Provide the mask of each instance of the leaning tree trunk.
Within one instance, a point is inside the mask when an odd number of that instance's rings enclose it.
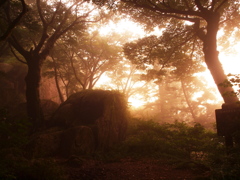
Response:
[[[217,36],[219,21],[219,17],[221,17],[217,14],[209,14],[207,20],[208,25],[207,26],[207,32],[203,40],[203,50],[206,64],[211,73],[216,85],[217,85],[218,89],[221,94],[223,99],[226,104],[233,104],[237,102],[238,100],[237,96],[227,94],[235,91],[232,87],[227,87],[219,86],[220,83],[223,83],[226,79],[227,81],[227,76],[226,76],[221,63],[220,63],[218,55],[219,53],[217,50]]]
[[[232,93],[234,90],[231,86],[229,87],[220,86],[218,85],[228,79],[224,72],[223,68],[219,60],[217,48],[217,35],[219,22],[220,18],[219,14],[215,13],[217,14],[207,14],[208,18],[207,19],[207,24],[208,24],[207,28],[207,32],[204,38],[203,43],[203,49],[205,57],[205,61],[207,65],[207,66],[211,73],[216,85],[217,85],[219,92],[220,92],[225,103],[225,108],[231,107],[235,107],[237,106],[236,102],[240,101],[239,100],[236,94]],[[225,136],[225,143],[226,147],[233,147],[233,139],[231,134]]]
[[[27,111],[29,119],[33,124],[33,131],[37,131],[42,125],[43,120],[43,116],[40,103],[40,96],[39,89],[41,78],[41,73],[42,61],[41,57],[30,52],[27,58],[26,58],[28,66],[28,71],[25,79],[26,85],[26,93],[27,107]]]

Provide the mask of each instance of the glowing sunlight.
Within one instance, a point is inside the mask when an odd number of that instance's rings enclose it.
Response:
[[[232,73],[233,74],[240,74],[240,51],[239,53],[240,45],[240,41],[239,43],[232,47],[234,52],[236,52],[236,54],[231,54],[223,53],[225,52],[220,53],[219,57],[224,69],[226,74]]]
[[[142,101],[143,96],[138,94],[134,95],[136,96],[131,96],[128,100],[129,103],[131,108],[138,108],[144,105],[145,104],[147,103],[143,100]]]

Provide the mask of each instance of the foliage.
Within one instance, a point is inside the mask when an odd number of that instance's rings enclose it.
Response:
[[[79,91],[83,89],[93,89],[96,84],[103,74],[107,71],[113,70],[113,66],[116,64],[119,57],[120,48],[115,44],[117,43],[110,42],[114,40],[111,35],[103,37],[96,31],[79,35],[80,34],[68,34],[58,42],[56,46],[51,53],[51,58],[47,63],[46,67],[47,69],[44,74],[50,77],[55,77],[56,82],[60,87],[62,94],[65,94],[67,98],[72,94]],[[78,36],[78,38],[75,37]]]
[[[120,10],[130,15],[134,19],[142,24],[146,24],[147,28],[162,27],[162,23],[158,22],[162,20],[165,24],[162,35],[162,39],[166,42],[164,47],[162,43],[158,43],[162,51],[169,49],[172,49],[173,53],[173,57],[176,56],[176,59],[186,54],[182,52],[188,52],[191,56],[194,55],[202,50],[202,54],[204,54],[205,62],[216,84],[216,85],[222,82],[226,77],[218,57],[217,44],[217,34],[220,26],[224,24],[225,28],[228,23],[234,33],[233,26],[237,29],[239,23],[239,4],[236,0],[228,1],[223,0],[219,1],[192,1],[188,0],[184,1],[161,1],[149,0],[143,1],[139,0],[122,0],[121,6]],[[236,96],[222,96],[225,103],[233,103],[239,100]],[[227,91],[233,91],[232,87],[221,87],[217,89],[222,94]],[[145,48],[146,51],[152,53],[157,46],[150,46],[150,48]],[[140,57],[140,59],[149,60],[146,56]],[[168,61],[167,57],[163,60]],[[195,59],[199,61],[199,58]],[[233,19],[238,19],[234,21]]]
[[[0,179],[12,180],[15,179],[31,179],[35,180],[46,179],[62,179],[62,171],[56,165],[52,160],[31,160],[25,158],[28,154],[28,150],[26,148],[26,146],[29,141],[29,134],[31,125],[27,120],[26,112],[21,107],[19,111],[15,108],[5,107],[0,107],[0,148],[1,146],[0,153]]]
[[[0,86],[0,147],[3,148],[14,148],[22,146],[27,140],[27,135],[29,131],[29,127],[30,125],[27,119],[25,106],[18,105],[23,102],[22,94],[21,94],[15,89],[10,85],[11,83],[9,76],[7,78],[5,73],[2,73],[0,78],[0,82],[6,85],[4,86]]]
[[[238,74],[230,74],[232,73],[228,74],[228,79],[227,79],[223,82],[219,84],[219,86],[224,87],[235,87],[238,89],[234,92],[235,91],[227,92],[223,95],[228,96],[232,96],[237,95],[239,98],[240,94],[240,75]]]
[[[172,124],[164,123],[166,124],[159,124],[151,120],[149,121],[141,121],[135,119],[130,126],[127,138],[121,146],[119,146],[108,154],[108,157],[104,157],[107,161],[116,160],[124,156],[140,159],[138,158],[143,158],[166,159],[169,163],[173,163],[177,168],[190,168],[190,169],[208,173],[210,179],[218,179],[222,180],[227,179],[238,179],[240,170],[239,145],[229,150],[229,154],[227,154],[223,138],[216,135],[216,133],[206,130],[202,125],[198,124],[191,126],[185,123],[177,121]]]
[[[213,137],[213,133],[208,132],[199,124],[195,124],[192,128],[185,123],[176,121],[174,124],[165,123],[161,125],[153,121],[141,121],[134,126],[133,126],[129,133],[129,135],[125,143],[126,151],[132,154],[138,153],[145,156],[155,156],[160,157],[169,156],[174,158],[191,159],[191,152],[199,152],[204,151],[207,149],[210,142]]]
[[[204,68],[201,61],[199,61],[202,57],[199,46],[199,41],[196,39],[189,40],[188,43],[181,43],[187,38],[177,36],[178,33],[183,33],[187,31],[191,32],[191,27],[188,25],[181,22],[172,22],[172,24],[167,25],[165,30],[161,36],[151,35],[130,43],[126,43],[124,47],[124,52],[126,56],[137,68],[143,69],[146,71],[142,71],[142,79],[147,81],[152,80],[158,85],[159,92],[158,94],[159,100],[156,104],[156,108],[161,119],[168,119],[168,122],[178,118],[189,121],[191,120],[199,122],[200,116],[205,115],[208,109],[207,102],[209,100],[213,100],[212,97],[215,96],[211,93],[211,90],[206,88],[202,81],[200,81],[196,73],[202,72]],[[196,99],[197,92],[204,92],[204,98],[200,99]]]
[[[11,116],[8,111],[8,109],[3,109],[5,108],[1,109],[0,110],[0,144],[1,148],[13,148],[20,147],[26,143],[27,141],[27,137],[29,129],[29,124],[26,117],[21,118],[21,117],[15,118],[17,117],[11,117]]]
[[[239,145],[236,145],[235,147],[228,149],[228,153],[226,153],[226,150],[224,146],[221,146],[220,144],[213,149],[212,150],[210,154],[209,152],[209,156],[208,158],[205,162],[206,166],[210,167],[211,174],[211,178],[213,179],[226,180],[235,180],[239,179],[240,173],[240,158],[239,153],[240,149]]]

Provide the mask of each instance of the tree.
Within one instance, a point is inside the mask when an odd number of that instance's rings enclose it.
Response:
[[[234,91],[232,87],[227,87],[219,86],[220,83],[224,82],[227,78],[224,72],[218,56],[219,53],[217,49],[217,35],[220,25],[224,24],[228,22],[232,23],[238,23],[236,19],[240,20],[235,16],[239,17],[239,2],[232,0],[218,0],[220,1],[213,0],[209,1],[199,0],[174,0],[170,1],[166,0],[147,0],[143,1],[139,0],[122,0],[122,11],[131,14],[133,18],[141,23],[145,23],[148,27],[152,27],[162,25],[166,22],[171,23],[177,20],[180,22],[185,22],[182,30],[178,31],[174,30],[175,36],[173,37],[184,37],[182,42],[176,44],[178,45],[186,43],[196,37],[202,42],[202,51],[204,55],[205,62],[224,100],[225,104],[232,104],[237,102],[238,100],[237,96],[224,96],[225,93]],[[170,37],[169,41],[173,40]],[[174,27],[177,29],[179,27]]]
[[[63,94],[67,97],[73,93],[83,90],[89,89],[93,89],[98,81],[105,72],[113,69],[114,65],[118,62],[119,56],[120,47],[113,43],[111,44],[112,36],[100,36],[99,32],[95,31],[86,33],[80,38],[75,38],[69,37],[68,42],[70,39],[71,43],[64,41],[58,44],[51,54],[52,59],[48,67],[50,67],[51,70],[46,73],[52,76],[54,73],[55,79],[61,80],[65,87],[65,93],[58,93]],[[59,83],[56,81],[57,88]],[[62,94],[59,98],[61,99]],[[64,88],[58,88],[63,89]]]
[[[158,110],[160,115],[160,119],[166,121],[166,119],[173,120],[177,118],[186,119],[190,119],[188,114],[191,114],[193,120],[196,122],[200,114],[196,112],[199,110],[199,105],[203,106],[200,101],[194,102],[192,99],[196,93],[206,90],[203,85],[199,83],[194,75],[205,70],[200,60],[198,59],[202,59],[201,52],[198,52],[194,49],[199,49],[196,40],[177,46],[178,42],[182,42],[182,39],[187,37],[177,37],[169,42],[169,38],[175,35],[173,31],[169,29],[174,27],[171,23],[168,28],[166,26],[167,31],[163,33],[163,35],[158,37],[153,35],[146,37],[130,43],[126,43],[124,47],[124,51],[127,58],[133,62],[138,68],[147,70],[147,74],[143,75],[145,80],[154,80],[159,88],[159,99]],[[183,29],[181,25],[175,26],[175,30],[180,31]],[[209,96],[202,102],[206,102],[211,97]],[[175,46],[178,48],[173,49]]]
[[[85,1],[78,1],[71,4],[64,4],[60,1],[61,2],[54,1],[50,4],[46,1],[36,0],[36,5],[35,3],[29,4],[29,12],[23,19],[21,23],[11,34],[11,35],[8,39],[9,44],[21,55],[24,60],[21,60],[21,57],[16,57],[21,61],[27,64],[28,68],[28,71],[25,79],[26,83],[26,90],[27,110],[29,119],[33,122],[35,131],[42,126],[41,125],[43,119],[40,106],[39,91],[39,85],[41,78],[41,69],[44,62],[57,41],[61,36],[70,31],[78,26],[79,31],[84,30],[86,22],[88,22],[87,18],[92,11],[94,7],[92,5],[91,7],[87,6]]]

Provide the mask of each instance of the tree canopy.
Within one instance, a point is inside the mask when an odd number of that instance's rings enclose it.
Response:
[[[124,13],[128,14],[137,21],[145,25],[148,30],[156,26],[163,27],[175,21],[175,26],[172,26],[173,29],[165,29],[170,31],[169,34],[174,33],[174,39],[169,39],[174,45],[175,39],[179,42],[179,38],[183,37],[177,45],[187,43],[196,37],[201,43],[202,47],[202,51],[204,55],[205,62],[212,75],[213,78],[225,102],[225,103],[229,104],[237,102],[238,98],[235,96],[223,96],[227,92],[231,92],[234,90],[230,87],[223,87],[218,85],[228,78],[227,77],[224,72],[218,57],[217,40],[217,34],[220,27],[227,27],[226,24],[231,25],[227,29],[233,31],[235,26],[239,25],[239,2],[232,0],[222,0],[218,1],[214,0],[209,1],[199,0],[188,0],[184,1],[180,0],[175,0],[171,1],[165,0],[147,0],[143,1],[139,0],[122,0],[119,9]],[[177,20],[179,23],[177,26],[176,22]],[[181,29],[179,25],[183,25]],[[172,46],[173,50],[176,46]]]

